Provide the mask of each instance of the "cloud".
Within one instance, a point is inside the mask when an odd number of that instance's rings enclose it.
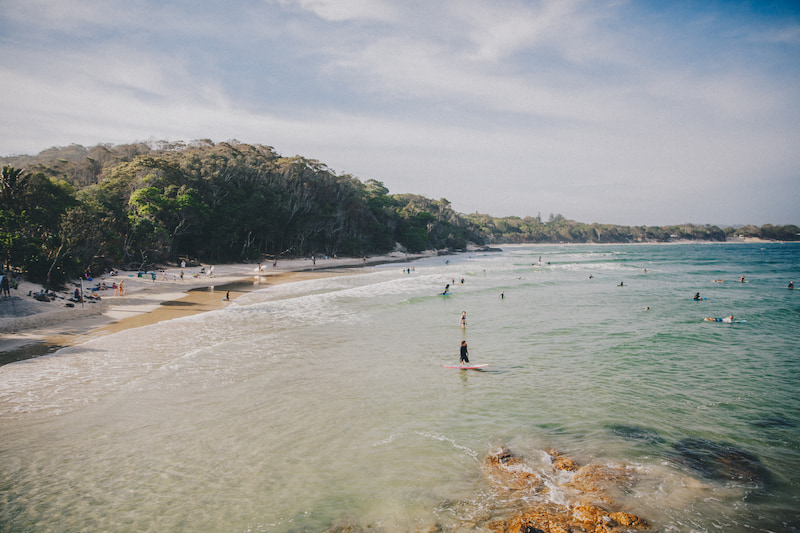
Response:
[[[325,20],[337,22],[362,19],[371,20],[392,20],[396,18],[396,10],[391,2],[380,0],[278,0],[285,6],[295,5],[304,10],[308,11]]]
[[[771,197],[789,219],[785,198],[798,193],[800,89],[796,16],[781,19],[737,18],[713,9],[694,12],[622,2],[479,0],[429,2],[266,0],[237,9],[202,1],[188,9],[177,3],[34,1],[3,6],[0,76],[9,82],[0,87],[0,112],[10,130],[0,137],[2,152],[34,152],[55,144],[232,138],[271,145],[286,155],[299,154],[318,159],[341,172],[384,181],[393,192],[412,192],[450,199],[457,210],[521,215],[556,212],[584,221],[628,223],[670,223],[675,213],[684,221],[707,222],[701,217],[747,212],[746,193],[739,200],[729,189],[744,191],[758,187],[764,198],[758,215],[729,218],[759,223],[773,182],[784,189]]]

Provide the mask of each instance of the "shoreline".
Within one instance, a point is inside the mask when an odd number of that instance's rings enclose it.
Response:
[[[73,346],[104,335],[223,308],[243,294],[280,284],[355,273],[357,269],[392,263],[402,263],[439,255],[435,252],[413,254],[395,253],[367,258],[289,259],[280,261],[275,269],[271,263],[263,263],[260,272],[256,263],[213,265],[213,276],[199,273],[200,266],[184,268],[184,280],[180,279],[180,268],[171,268],[156,272],[157,279],[134,272],[121,272],[116,276],[106,276],[84,283],[84,294],[89,294],[89,286],[104,282],[109,285],[123,281],[127,294],[115,297],[113,289],[96,292],[101,299],[65,306],[68,295],[62,293],[52,302],[39,302],[26,294],[39,292],[40,286],[24,281],[11,297],[0,299],[0,366],[53,353],[64,347]],[[230,290],[230,301],[222,299]]]

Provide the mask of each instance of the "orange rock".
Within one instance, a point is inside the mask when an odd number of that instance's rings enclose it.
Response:
[[[539,476],[529,470],[521,458],[517,456],[503,447],[500,451],[487,457],[484,463],[484,467],[492,481],[506,489],[515,491],[524,490],[541,491],[544,487],[544,483]]]
[[[578,469],[578,465],[570,458],[553,449],[546,449],[545,451],[551,456],[551,460],[554,468],[564,471],[575,471]]]
[[[649,523],[645,520],[635,515],[622,512],[616,512],[610,514],[611,519],[618,524],[626,527],[643,528],[650,528]]]

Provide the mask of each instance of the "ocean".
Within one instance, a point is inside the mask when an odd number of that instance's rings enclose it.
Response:
[[[610,510],[636,514],[658,532],[796,532],[800,526],[800,292],[788,290],[788,282],[800,279],[800,244],[766,243],[654,245],[539,245],[503,247],[502,252],[474,252],[351,270],[341,276],[273,286],[241,296],[227,308],[100,337],[49,355],[0,367],[0,531],[273,532],[328,531],[485,531],[529,508],[567,509],[591,499]],[[501,450],[512,452],[523,469],[542,482],[537,491],[508,487],[487,469],[485,459]],[[616,473],[589,489],[577,487],[574,472],[553,469],[554,450],[578,465]],[[462,339],[468,342],[471,363],[490,365],[481,371],[442,368],[457,363]],[[704,321],[734,315],[733,323]],[[449,282],[451,295],[439,296]],[[465,310],[467,326],[458,324]]]

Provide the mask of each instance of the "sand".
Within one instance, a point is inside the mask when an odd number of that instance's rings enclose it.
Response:
[[[180,277],[181,268],[174,267],[155,271],[156,279],[136,272],[122,272],[83,282],[84,295],[97,295],[100,300],[89,300],[67,307],[75,287],[80,287],[79,280],[71,283],[67,292],[56,293],[56,298],[49,302],[35,300],[31,295],[40,292],[41,286],[22,281],[17,289],[12,289],[10,298],[0,298],[0,365],[51,353],[62,347],[79,344],[94,337],[224,307],[244,293],[282,283],[352,273],[377,264],[411,261],[435,253],[411,254],[396,252],[391,254],[366,258],[293,259],[279,261],[275,268],[271,261],[263,263],[260,270],[257,264],[204,265],[185,268],[182,281]],[[101,282],[109,286],[124,281],[125,295],[115,295],[115,289],[90,291]],[[230,301],[224,300],[230,290]]]

